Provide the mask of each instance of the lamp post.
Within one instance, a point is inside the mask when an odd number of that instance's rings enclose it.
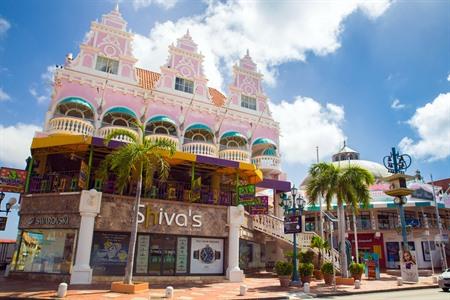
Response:
[[[443,239],[443,229],[442,224],[440,218],[438,204],[436,196],[435,191],[434,183],[432,175],[430,173],[430,178],[431,180],[434,204],[435,204],[436,219],[438,226],[440,238],[440,252],[442,259],[442,264],[445,269],[447,269],[447,262],[445,249],[445,245],[442,239]]]
[[[296,227],[296,232],[293,233],[293,268],[292,281],[292,285],[301,285],[301,283],[298,272],[297,259],[297,238],[296,234],[301,231],[301,214],[304,207],[304,198],[298,193],[298,189],[294,185],[291,190],[291,197],[283,199],[283,206],[285,215],[289,215],[296,216],[299,210],[298,221]]]
[[[5,212],[7,216],[11,209],[17,201],[16,198],[10,198],[10,199],[6,204],[6,210],[1,210],[0,208],[0,212]],[[0,192],[0,206],[1,208],[1,203],[4,199],[6,195],[5,194],[4,192]]]
[[[403,247],[404,250],[409,250],[407,238],[406,224],[404,210],[404,205],[407,201],[405,196],[412,194],[412,190],[406,188],[406,179],[414,177],[405,175],[404,173],[408,168],[411,164],[411,157],[407,154],[400,154],[393,146],[390,155],[384,157],[383,161],[384,165],[388,170],[389,172],[395,174],[386,178],[391,184],[389,191],[385,191],[386,194],[394,197],[394,203],[399,207]]]

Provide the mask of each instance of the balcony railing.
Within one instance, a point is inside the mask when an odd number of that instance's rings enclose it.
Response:
[[[65,134],[84,135],[88,135],[92,136],[94,132],[94,128],[93,124],[89,121],[79,118],[62,116],[60,117],[56,117],[50,120],[49,123],[48,132],[51,134]]]
[[[252,157],[251,161],[256,167],[260,169],[275,170],[280,170],[280,158],[276,156],[260,155],[262,156],[258,156]]]
[[[182,147],[182,151],[194,154],[213,157],[217,157],[217,146],[214,144],[206,142],[196,141],[186,141],[186,138],[185,141]]]
[[[81,189],[78,185],[79,171],[64,171],[66,172],[49,173],[44,175],[32,176],[30,177],[29,193],[46,193],[67,192],[78,191]]]
[[[232,205],[236,195],[234,189],[226,185],[222,186],[218,192],[213,192],[208,185],[204,185],[197,191],[197,195],[194,200],[191,193],[191,182],[169,181],[161,181],[155,179],[152,187],[147,189],[143,188],[142,193],[142,197],[156,199],[188,202],[228,206]],[[82,190],[79,186],[79,171],[69,171],[65,172],[56,172],[43,175],[35,175],[30,178],[29,193],[33,194],[46,193],[74,192]],[[103,182],[92,174],[88,188],[94,188],[108,194],[121,194],[129,196],[136,196],[136,184],[128,184],[121,193],[117,188],[114,179],[107,180]]]
[[[106,125],[108,126],[103,126],[103,127],[99,129],[99,137],[104,138],[114,130],[116,129],[120,129],[128,131],[135,136],[137,136],[137,132],[132,129],[128,127],[120,126]],[[121,142],[126,142],[128,143],[132,141],[128,136],[122,135],[120,135],[113,139],[113,140]]]
[[[249,163],[250,162],[250,158],[249,151],[237,148],[230,148],[228,149],[221,149],[219,152],[219,158],[224,159],[236,161]]]
[[[174,143],[176,146],[177,151],[179,148],[179,140],[176,136],[160,134],[148,134],[147,136],[146,134],[146,139],[147,139],[154,142],[162,141],[162,140]]]

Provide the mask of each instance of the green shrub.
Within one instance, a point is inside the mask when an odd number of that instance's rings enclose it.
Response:
[[[327,274],[332,275],[333,273],[333,264],[330,262],[326,262],[322,265],[321,270],[323,274]]]
[[[278,261],[275,266],[275,270],[278,276],[288,276],[292,274],[293,268],[292,264],[288,262],[284,261]]]
[[[358,263],[352,262],[349,267],[349,270],[352,275],[361,275],[364,271],[364,264],[360,263]]]
[[[308,250],[308,251],[302,253],[300,260],[303,263],[312,263],[314,259],[315,254],[312,250]]]
[[[311,276],[313,273],[314,269],[314,265],[311,263],[301,263],[299,267],[299,272],[301,276]]]

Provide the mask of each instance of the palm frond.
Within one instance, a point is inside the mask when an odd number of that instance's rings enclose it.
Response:
[[[121,136],[125,136],[131,139],[132,141],[132,143],[138,143],[138,138],[137,134],[134,134],[126,129],[116,128],[117,129],[113,129],[105,138],[104,136],[104,144],[107,146],[113,139]]]

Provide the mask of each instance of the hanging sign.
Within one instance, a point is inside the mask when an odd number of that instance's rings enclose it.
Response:
[[[87,189],[88,184],[87,180],[89,171],[89,168],[87,164],[83,161],[81,161],[81,165],[80,170],[78,181],[78,186],[83,190]]]
[[[259,203],[253,206],[250,206],[249,209],[250,215],[267,215],[269,206],[268,205],[268,196],[258,196],[254,198],[257,199]]]
[[[25,185],[27,175],[27,171],[23,170],[2,167],[0,170],[0,192],[4,192],[23,193]]]
[[[284,218],[284,233],[286,234],[301,233],[302,228],[301,217],[300,215],[286,215]]]
[[[238,186],[238,196],[240,201],[244,199],[253,198],[255,197],[256,188],[254,184],[250,184],[248,185]]]

